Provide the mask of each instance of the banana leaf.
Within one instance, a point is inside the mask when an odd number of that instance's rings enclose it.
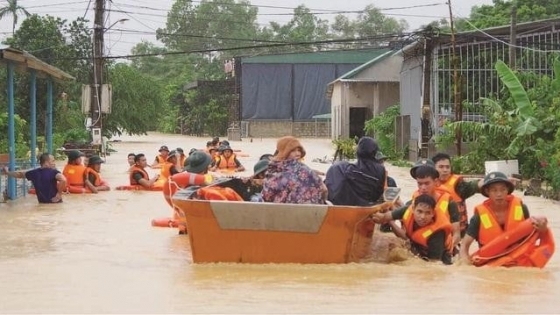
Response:
[[[517,77],[509,67],[502,61],[498,60],[496,63],[495,67],[501,80],[508,89],[516,106],[517,106],[519,115],[524,118],[532,117],[534,114],[533,108],[527,93]]]

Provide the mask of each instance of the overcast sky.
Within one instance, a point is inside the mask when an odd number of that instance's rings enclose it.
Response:
[[[109,12],[108,20],[105,26],[109,26],[120,19],[128,19],[128,21],[114,26],[112,31],[107,32],[105,54],[113,56],[129,54],[132,47],[141,40],[156,41],[154,33],[157,28],[165,27],[166,13],[171,7],[175,0],[113,0],[111,4],[106,4],[114,11],[124,11],[128,13],[116,12]],[[382,9],[384,14],[400,19],[405,19],[413,30],[434,20],[449,18],[449,10],[446,1],[438,0],[299,0],[252,0],[250,4],[258,6],[271,6],[293,8],[304,3],[309,9],[322,10],[363,10],[367,5],[372,4]],[[93,0],[88,10],[89,0],[18,0],[18,4],[26,8],[29,12],[43,15],[47,14],[73,20],[85,14],[89,20],[93,22]],[[286,22],[292,18],[288,15],[263,15],[267,14],[292,13],[292,9],[273,8],[259,7],[259,23],[262,27],[271,21]],[[460,17],[467,17],[473,5],[492,4],[492,0],[452,0],[454,15]],[[11,34],[12,26],[12,18],[6,18],[0,21],[0,38],[2,39]],[[145,34],[123,34],[113,29],[128,29],[145,32]],[[400,9],[395,8],[423,5],[427,4],[439,4],[435,6]],[[6,4],[7,0],[0,0],[0,8]],[[331,18],[335,15],[321,15],[321,18]]]

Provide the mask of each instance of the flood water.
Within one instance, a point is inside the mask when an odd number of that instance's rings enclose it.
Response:
[[[39,205],[34,195],[0,206],[0,313],[321,313],[430,313],[534,313],[557,313],[560,309],[557,296],[560,291],[560,254],[556,254],[544,270],[528,269],[477,268],[466,266],[446,266],[412,260],[393,264],[371,263],[340,265],[298,265],[192,264],[188,237],[178,235],[174,229],[150,227],[151,218],[169,216],[171,211],[160,192],[112,191],[94,195],[64,195],[64,203],[56,205]],[[102,175],[113,187],[128,184],[126,156],[130,152],[144,152],[152,161],[160,145],[167,144],[171,149],[180,146],[187,152],[191,147],[202,148],[208,139],[168,135],[153,134],[143,137],[121,137],[122,141],[111,144],[118,152],[110,154],[102,168]],[[261,154],[274,152],[275,139],[253,139],[253,141],[231,142],[233,148],[250,154],[249,158],[240,158],[250,173],[255,162]],[[552,201],[534,197],[523,197],[532,214],[546,215],[556,236],[560,235],[560,207]],[[312,163],[313,158],[322,158],[333,153],[329,139],[302,139],[307,151],[306,163],[317,169],[326,170],[328,164]],[[404,200],[410,196],[415,186],[406,168],[387,167],[403,189]],[[469,209],[484,199],[481,195],[468,200]],[[62,169],[65,161],[58,161],[58,168]]]

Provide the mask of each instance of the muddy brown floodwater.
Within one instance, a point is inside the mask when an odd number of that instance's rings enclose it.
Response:
[[[64,195],[64,203],[57,205],[39,205],[33,195],[0,206],[0,313],[321,313],[446,313],[559,313],[560,272],[559,255],[554,256],[545,269],[497,269],[442,265],[411,260],[393,264],[369,263],[338,265],[296,265],[192,264],[188,237],[177,235],[176,230],[150,227],[151,218],[171,215],[161,192],[113,191],[93,195]],[[122,137],[112,145],[118,152],[111,154],[102,168],[102,175],[114,187],[128,182],[126,158],[128,152],[144,152],[152,161],[160,145],[165,144],[172,148],[179,146],[186,150],[204,147],[207,139],[173,135],[152,134],[144,137]],[[231,143],[233,147],[251,155],[240,159],[250,172],[258,157],[275,149],[275,139],[255,139]],[[556,236],[560,235],[560,209],[557,203],[537,197],[523,197],[532,214],[546,215]],[[306,163],[317,169],[326,170],[330,164],[314,163],[313,159],[332,155],[333,149],[328,139],[301,139],[307,151]],[[406,200],[416,187],[406,169],[389,166],[389,171],[403,189],[402,195]],[[468,200],[469,210],[483,199],[481,195]],[[64,161],[58,161],[58,167],[62,168]]]

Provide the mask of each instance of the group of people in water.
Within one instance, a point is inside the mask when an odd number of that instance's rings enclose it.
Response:
[[[513,195],[515,180],[499,172],[491,172],[482,179],[468,181],[451,171],[451,157],[444,153],[438,153],[431,159],[422,159],[411,168],[410,175],[416,182],[418,188],[407,203],[396,202],[392,211],[372,214],[372,220],[385,226],[384,230],[391,231],[399,237],[409,241],[412,252],[427,260],[451,264],[456,258],[465,263],[473,263],[469,250],[474,240],[482,247],[527,220],[531,220],[534,230],[545,238],[549,232],[546,217],[531,217],[527,207],[520,198]],[[307,152],[297,138],[288,136],[278,139],[275,153],[262,155],[254,167],[252,176],[243,179],[249,188],[250,196],[236,199],[257,202],[324,204],[367,207],[383,202],[383,193],[387,187],[396,186],[395,181],[389,176],[383,163],[386,158],[373,138],[363,136],[357,144],[357,158],[356,162],[341,161],[334,163],[325,174],[312,169],[303,162]],[[245,170],[228,142],[215,138],[203,149],[191,149],[186,156],[181,148],[170,151],[167,146],[162,146],[150,167],[160,169],[160,174],[150,179],[146,170],[148,163],[145,154],[128,154],[130,185],[151,189],[158,181],[167,183],[181,174],[206,175],[200,180],[191,179],[181,182],[181,188],[192,186],[211,186],[216,180],[207,173],[223,170],[229,174]],[[96,156],[90,157],[87,163],[82,163],[83,153],[71,150],[68,154],[68,162],[62,173],[54,169],[54,156],[45,153],[38,158],[42,167],[26,172],[9,172],[4,168],[3,173],[13,177],[26,178],[33,182],[39,202],[62,202],[61,194],[71,187],[87,190],[94,193],[111,189],[99,176],[102,159]],[[484,202],[474,208],[474,213],[469,220],[465,200],[478,193],[487,198]]]
[[[62,172],[56,169],[55,157],[47,153],[40,154],[38,159],[40,167],[26,171],[8,171],[7,167],[2,168],[2,173],[8,176],[19,178],[24,178],[32,182],[33,188],[30,192],[36,194],[39,203],[57,203],[62,202],[62,195],[65,193],[96,193],[110,190],[109,186],[100,176],[101,165],[105,161],[98,156],[92,156],[84,162],[84,154],[78,150],[71,150],[67,152],[68,160]]]

